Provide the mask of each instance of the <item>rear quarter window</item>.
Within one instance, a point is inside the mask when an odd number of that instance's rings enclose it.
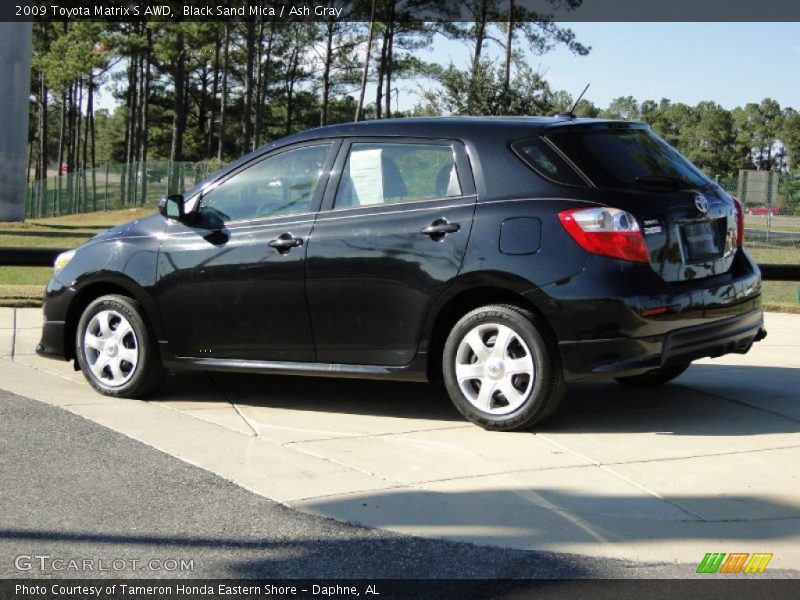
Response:
[[[512,146],[513,151],[530,167],[541,176],[556,183],[564,185],[586,187],[586,182],[542,137],[516,142]]]

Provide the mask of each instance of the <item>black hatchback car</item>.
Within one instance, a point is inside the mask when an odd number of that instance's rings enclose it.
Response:
[[[764,336],[760,272],[743,247],[743,207],[642,123],[556,118],[451,118],[384,120],[320,128],[281,139],[237,160],[184,195],[162,199],[159,214],[108,230],[60,258],[46,292],[40,354],[75,361],[95,390],[111,396],[138,397],[153,391],[170,368],[409,380],[443,380],[456,407],[466,418],[490,430],[524,429],[550,415],[560,403],[567,381],[603,377],[637,385],[656,385],[677,377],[697,358],[744,352]]]

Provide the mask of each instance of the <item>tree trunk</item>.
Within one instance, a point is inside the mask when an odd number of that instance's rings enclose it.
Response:
[[[183,159],[183,139],[185,127],[185,66],[186,56],[183,31],[178,28],[177,39],[178,54],[175,66],[174,77],[174,91],[172,140],[170,158],[172,164],[173,172],[170,183],[170,193],[177,193],[181,186],[177,180],[177,163]]]
[[[375,103],[375,119],[382,119],[383,90],[383,81],[384,79],[388,40],[389,29],[388,24],[384,23],[384,30],[382,38],[380,58],[378,63],[377,72],[376,98]]]
[[[288,136],[292,131],[292,125],[294,109],[294,89],[296,81],[297,70],[299,59],[299,49],[296,43],[292,50],[290,62],[290,67],[287,72],[286,87],[286,110],[285,133]]]
[[[147,34],[147,45],[144,58],[144,62],[145,66],[142,75],[141,109],[140,110],[141,118],[140,133],[141,131],[140,144],[140,154],[142,166],[142,183],[141,204],[144,205],[147,199],[147,167],[149,136],[149,106],[152,48],[153,43],[152,36],[152,32],[148,27]]]
[[[224,28],[223,55],[223,65],[221,91],[220,120],[217,156],[218,160],[222,161],[223,157],[227,107],[228,95],[228,87],[227,83],[229,68],[230,25],[226,22]]]
[[[210,68],[208,64],[203,64],[199,78],[199,88],[197,91],[197,131],[199,139],[204,140],[207,138],[207,133],[208,95],[207,91],[210,86]]]
[[[141,149],[142,127],[141,114],[143,89],[142,88],[144,57],[142,50],[137,49],[136,76],[134,95],[136,100],[135,107],[131,115],[133,135],[131,140],[132,164],[132,168],[130,169],[128,201],[131,206],[136,206],[138,197],[138,187],[140,178],[141,160]],[[143,33],[144,24],[140,24],[139,34]]]
[[[386,60],[385,69],[386,85],[385,108],[385,118],[391,118],[392,114],[391,109],[392,85],[393,51],[393,41],[395,24],[394,19],[395,16],[394,1],[391,5],[390,19],[388,25],[388,34]]]
[[[96,134],[94,116],[94,83],[93,70],[90,71],[88,83],[89,89],[89,93],[87,105],[87,115],[89,130],[91,150],[92,195],[92,210],[97,211],[97,194],[96,165]]]
[[[88,159],[89,123],[89,114],[90,106],[92,101],[91,96],[91,85],[92,75],[90,70],[87,85],[87,111],[86,115],[83,119],[83,136],[82,159],[82,175],[81,179],[82,187],[82,207],[84,212],[88,207],[88,179],[86,171],[89,163]]]
[[[262,20],[259,24],[256,48],[256,58],[254,67],[255,79],[255,92],[253,114],[254,114],[253,137],[253,147],[254,149],[260,145],[260,136],[262,112],[262,98],[263,100],[262,88],[263,72],[262,65],[264,49],[265,24]]]
[[[43,209],[46,205],[48,192],[48,180],[47,176],[48,164],[48,138],[49,134],[48,127],[49,92],[44,69],[39,72],[39,99],[37,128],[38,146],[37,162],[35,168],[37,184],[34,191],[36,195],[34,216],[42,216]],[[49,52],[49,32],[50,24],[44,22],[39,24],[39,30],[42,41],[42,53]]]
[[[130,199],[131,175],[134,159],[134,153],[137,124],[136,118],[138,101],[137,94],[138,53],[133,53],[130,59],[128,83],[127,100],[128,109],[127,114],[125,141],[125,160],[122,168],[121,181],[121,201],[124,206],[128,204]]]
[[[255,34],[255,24],[252,19],[245,22],[245,42],[246,46],[245,85],[243,103],[242,126],[242,140],[241,149],[242,153],[247,152],[253,149],[252,126],[253,126],[252,113],[254,78]]]
[[[481,0],[480,9],[480,13],[477,17],[475,24],[476,29],[475,38],[475,48],[472,61],[473,71],[479,63],[482,55],[483,42],[484,42],[486,34],[488,7],[488,0]]]
[[[366,88],[368,80],[370,56],[374,34],[376,5],[377,0],[372,0],[371,5],[370,23],[369,32],[365,54],[364,66],[363,66],[360,90],[354,121],[360,121],[363,117],[363,107]]]
[[[216,30],[215,39],[212,86],[212,95],[207,128],[207,145],[206,156],[211,157],[213,152],[214,132],[217,113],[217,108],[219,88],[220,52],[221,46],[218,28]]]
[[[82,151],[82,133],[83,117],[82,113],[83,101],[83,80],[79,78],[77,90],[75,141],[74,157],[75,165],[75,174],[73,179],[75,190],[75,203],[74,212],[81,212],[83,199],[82,194],[82,178],[83,174]]]
[[[505,53],[503,82],[504,110],[508,111],[509,105],[510,79],[514,32],[515,25],[514,18],[515,0],[509,0],[509,6],[508,15]]]
[[[322,83],[322,95],[320,109],[320,125],[324,126],[328,124],[328,114],[330,95],[330,77],[333,58],[332,54],[334,25],[333,17],[329,17],[326,22],[325,27],[325,52],[323,64]]]
[[[391,118],[392,113],[391,108],[392,86],[393,56],[393,40],[395,32],[395,0],[390,0],[390,7],[389,20],[387,24],[386,58],[384,68],[386,82],[385,105],[385,118]]]
[[[474,113],[477,106],[477,97],[478,93],[477,84],[477,78],[480,68],[480,62],[482,54],[483,45],[486,35],[488,8],[488,0],[481,0],[479,15],[476,15],[475,30],[475,49],[472,60],[472,74],[468,102],[468,113]]]
[[[259,81],[256,111],[255,138],[255,143],[256,147],[260,146],[263,132],[263,123],[265,103],[270,83],[270,68],[272,57],[275,32],[275,16],[270,22],[269,38],[267,43],[266,54],[259,67]]]
[[[26,184],[25,217],[34,216],[38,214],[36,207],[39,203],[38,196],[34,194],[31,188],[38,189],[38,179],[36,176],[39,161],[37,149],[36,167],[34,169],[34,154],[35,140],[31,139],[28,144],[28,159],[26,167]],[[29,137],[33,132],[29,130]],[[33,168],[33,176],[30,174]],[[30,213],[28,212],[30,205]]]
[[[71,82],[69,95],[70,107],[68,113],[67,138],[68,142],[67,151],[67,166],[68,170],[67,181],[67,197],[68,211],[71,213],[74,209],[74,190],[75,156],[75,131],[76,117],[77,87],[76,82]]]
[[[60,212],[62,183],[62,166],[64,162],[66,117],[67,89],[66,86],[62,93],[59,130],[58,153],[58,169],[56,193],[54,197],[53,216],[57,216]]]
[[[40,74],[40,96],[38,129],[39,145],[36,172],[36,177],[41,183],[37,185],[37,216],[41,216],[42,207],[47,198],[47,194],[48,140],[48,97],[49,93],[45,78],[44,70]]]

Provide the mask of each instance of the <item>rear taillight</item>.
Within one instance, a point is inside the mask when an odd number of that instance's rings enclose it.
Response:
[[[648,254],[643,235],[636,220],[630,213],[614,208],[603,207],[599,208],[575,209],[563,211],[558,214],[559,219],[566,230],[575,241],[588,252],[617,259],[643,263],[649,262]]]
[[[744,209],[742,203],[738,198],[731,196],[734,202],[734,206],[736,214],[737,230],[737,247],[742,249],[744,241]]]

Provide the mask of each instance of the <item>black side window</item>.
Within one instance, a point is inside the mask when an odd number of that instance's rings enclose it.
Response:
[[[338,189],[334,204],[336,208],[411,202],[461,196],[462,191],[456,168],[453,146],[442,144],[392,143],[354,143],[351,147]]]
[[[260,217],[281,216],[311,211],[311,204],[331,143],[317,145],[295,148],[267,158],[237,173],[203,195],[199,212],[214,213],[225,222],[251,219]]]
[[[513,143],[512,147],[519,157],[538,173],[545,178],[560,184],[574,186],[581,186],[586,187],[586,183],[580,175],[562,159],[560,155],[542,138],[536,138]]]

